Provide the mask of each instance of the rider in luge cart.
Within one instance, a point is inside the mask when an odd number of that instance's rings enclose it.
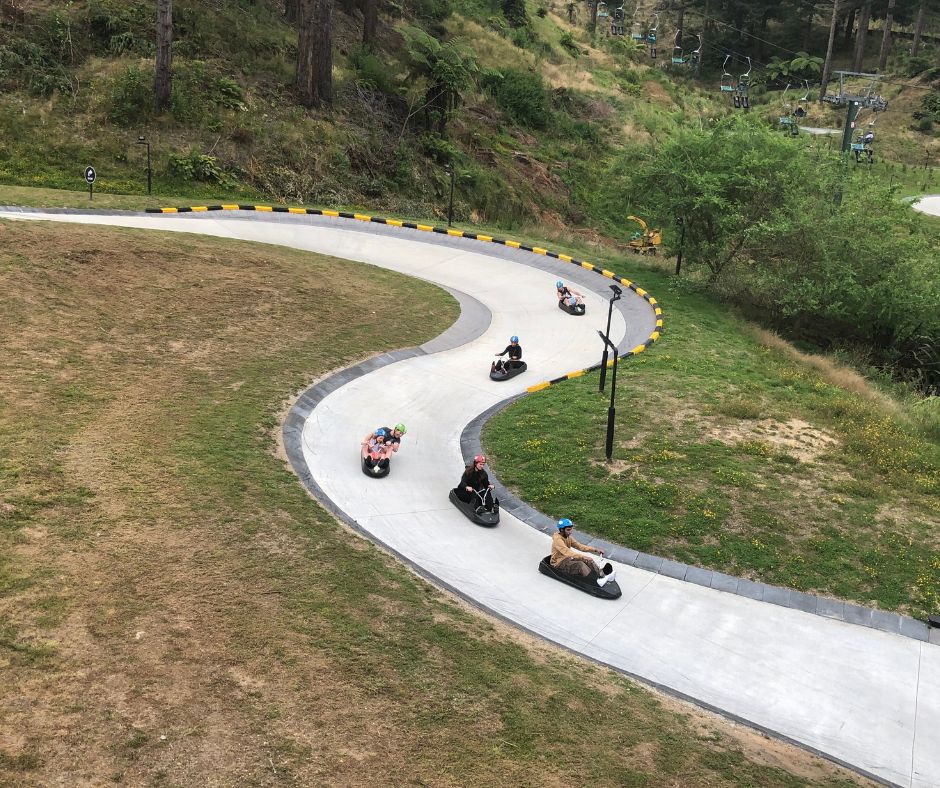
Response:
[[[488,475],[484,468],[487,458],[483,455],[476,455],[471,464],[467,465],[455,490],[456,495],[462,502],[473,505],[477,508],[481,507],[491,512],[498,513],[499,509],[499,503],[493,493],[494,485],[489,482]]]
[[[552,567],[567,574],[589,580],[595,580],[598,586],[603,586],[608,582],[614,579],[614,573],[609,564],[602,571],[593,560],[582,553],[594,553],[603,557],[602,549],[581,544],[572,537],[573,523],[569,518],[561,518],[557,524],[557,531],[552,538],[552,548],[550,562]]]
[[[509,359],[505,362],[501,361],[495,362],[491,365],[491,373],[498,372],[508,373],[510,368],[516,368],[521,366],[522,350],[518,336],[511,336],[509,345],[501,352],[495,355],[499,357],[507,354]]]

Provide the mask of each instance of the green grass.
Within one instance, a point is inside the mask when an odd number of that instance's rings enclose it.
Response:
[[[603,463],[607,395],[597,393],[596,374],[527,397],[493,419],[484,431],[484,444],[501,479],[528,502],[554,517],[569,516],[584,530],[640,550],[742,576],[921,616],[940,608],[940,521],[935,503],[940,492],[940,447],[929,402],[909,395],[895,404],[872,384],[869,395],[857,394],[858,378],[831,364],[820,372],[781,350],[763,345],[741,322],[708,300],[653,271],[610,260],[607,266],[649,288],[665,309],[666,333],[652,350],[619,366],[615,466]],[[795,448],[784,441],[787,424],[797,431]]]

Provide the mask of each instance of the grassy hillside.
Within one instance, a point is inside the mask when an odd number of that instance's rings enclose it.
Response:
[[[718,94],[712,51],[701,83],[691,82],[688,69],[663,66],[672,48],[665,43],[658,63],[627,42],[589,33],[583,8],[570,24],[565,5],[528,3],[528,26],[512,29],[494,0],[449,5],[443,0],[415,0],[385,8],[375,54],[360,48],[361,15],[354,2],[340,4],[335,15],[334,109],[311,113],[297,107],[291,94],[297,31],[284,20],[281,5],[271,1],[219,3],[181,0],[175,4],[174,91],[171,110],[157,116],[152,107],[152,3],[147,0],[51,0],[0,8],[0,181],[12,184],[82,189],[81,172],[88,163],[97,166],[99,192],[138,193],[144,188],[145,148],[134,143],[143,134],[152,142],[156,192],[371,208],[407,215],[444,215],[448,183],[442,166],[451,162],[457,170],[455,208],[458,219],[516,227],[520,222],[589,227],[621,240],[632,232],[617,194],[637,155],[684,124],[732,112],[727,99]],[[422,95],[404,35],[415,24],[456,40],[473,57],[477,70],[443,136],[428,126],[420,110]],[[888,94],[899,106],[879,121],[879,146],[899,170],[877,170],[872,177],[894,177],[911,191],[932,180],[899,169],[924,163],[924,145],[934,151],[938,137],[911,130],[907,98],[921,93],[894,86]],[[754,90],[754,109],[775,122],[777,93]],[[813,119],[826,126],[837,122],[832,112],[814,110]]]

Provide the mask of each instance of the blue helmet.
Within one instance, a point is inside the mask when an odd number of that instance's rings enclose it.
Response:
[[[378,428],[377,430],[376,428],[374,435],[377,437],[385,437],[387,434],[385,429],[383,428]]]
[[[557,527],[559,530],[570,527],[573,527],[573,524],[571,520],[567,518],[563,518],[557,521]]]
[[[519,341],[519,337],[514,335],[510,338],[510,343],[518,343]]]
[[[562,280],[558,280],[557,282],[556,280],[556,288],[560,288],[564,287],[564,283]]]

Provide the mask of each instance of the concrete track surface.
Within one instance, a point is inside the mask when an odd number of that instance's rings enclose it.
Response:
[[[933,195],[927,195],[917,199],[917,201],[913,203],[912,207],[916,210],[935,216],[940,216],[940,195],[935,194]]]
[[[609,280],[542,257],[466,240],[310,217],[248,216],[244,214],[171,216],[43,214],[11,211],[0,216],[117,225],[206,234],[286,245],[394,269],[447,287],[472,309],[476,326],[463,326],[461,347],[426,352],[372,370],[330,391],[310,412],[302,431],[303,476],[329,498],[328,505],[431,578],[508,621],[581,654],[813,750],[886,783],[923,788],[940,785],[940,646],[762,602],[627,567],[616,567],[624,596],[616,601],[599,600],[538,574],[537,563],[549,550],[549,537],[504,513],[499,527],[488,530],[475,526],[449,504],[447,494],[462,470],[460,431],[478,413],[535,383],[597,362],[601,346],[596,334],[607,316],[603,295]],[[371,427],[403,420],[409,429],[387,479],[371,480],[360,471],[357,442]],[[631,292],[624,295],[626,322],[617,313],[612,333],[628,349],[648,338],[654,321],[648,304]],[[493,353],[504,347],[510,334],[520,335],[530,370],[513,380],[494,384],[487,375]],[[559,276],[587,293],[588,314],[578,319],[557,309],[553,284]],[[629,361],[624,361],[620,385],[629,386]]]

